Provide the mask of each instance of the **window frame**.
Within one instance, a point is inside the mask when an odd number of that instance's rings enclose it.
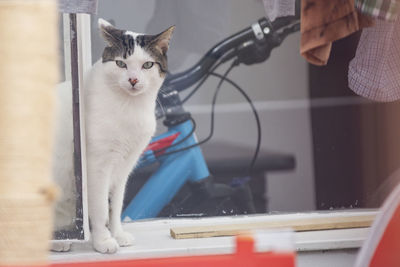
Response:
[[[65,74],[66,80],[71,80],[72,84],[73,126],[74,153],[73,157],[74,161],[74,174],[77,193],[77,205],[74,230],[62,230],[54,232],[54,240],[89,240],[89,225],[87,203],[87,193],[86,156],[85,133],[83,107],[83,93],[80,89],[83,82],[84,73],[91,67],[91,53],[83,53],[83,51],[87,51],[91,49],[90,31],[90,15],[86,14],[63,14],[64,53],[65,61]]]
[[[78,180],[80,180],[81,186],[82,213],[81,216],[82,222],[78,231],[66,232],[61,240],[88,240],[90,235],[87,202],[87,187],[86,166],[85,135],[84,122],[83,95],[79,85],[83,84],[83,74],[92,67],[91,48],[91,27],[89,14],[64,14],[64,24],[67,20],[70,27],[70,33],[76,37],[72,39],[70,45],[71,51],[76,47],[77,51],[71,53],[72,57],[76,57],[75,66],[71,64],[71,76],[73,84],[74,98],[74,103],[75,107],[79,107],[79,112],[77,116],[79,119],[79,136],[75,141],[80,143],[80,150],[75,150],[75,160],[79,162],[78,156],[80,161],[81,170],[75,170],[78,174]],[[339,240],[326,239],[325,236],[331,230],[315,231],[309,235],[302,235],[303,237],[298,246],[296,240],[296,249],[301,251],[327,249],[339,249],[356,248],[361,246],[362,241],[366,238],[366,234],[360,234],[358,228],[348,228],[344,236]],[[156,218],[150,220],[134,222],[140,224],[145,223],[157,227],[169,221],[171,225],[175,223],[175,219]],[[327,211],[323,213],[331,214],[332,218],[344,216],[353,210],[344,210],[342,211]],[[188,219],[181,222],[186,226],[194,226],[200,221],[197,219]],[[293,214],[294,217],[298,216],[311,217],[317,213],[310,210],[310,212],[302,212]],[[222,217],[212,217],[213,222],[225,222],[230,216]],[[376,214],[376,210],[361,209],[363,213],[372,215]],[[260,216],[259,217],[278,216],[265,214]],[[290,214],[281,214],[290,217]],[[64,25],[64,33],[66,29]]]

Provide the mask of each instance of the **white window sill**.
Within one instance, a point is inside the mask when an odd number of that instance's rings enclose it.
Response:
[[[120,248],[116,254],[110,255],[104,255],[94,252],[89,242],[78,243],[74,244],[71,252],[57,253],[51,252],[51,262],[58,262],[109,260],[160,257],[183,256],[211,254],[225,254],[234,252],[234,237],[219,237],[175,240],[170,235],[170,228],[179,227],[224,224],[244,223],[269,220],[298,219],[338,216],[365,215],[372,215],[378,213],[375,211],[345,211],[343,212],[309,213],[289,214],[244,216],[226,217],[219,217],[195,219],[169,219],[142,221],[124,224],[124,229],[134,234],[136,239],[136,243],[133,247]],[[294,245],[297,251],[306,251],[327,250],[359,248],[368,235],[369,228],[357,228],[353,229],[327,230],[320,231],[298,232],[294,233]]]

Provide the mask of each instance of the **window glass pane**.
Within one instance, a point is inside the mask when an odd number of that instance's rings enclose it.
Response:
[[[215,60],[200,77],[194,75],[197,69],[190,69],[201,60],[213,46],[245,29],[251,31],[251,24],[266,16],[262,1],[216,0],[169,0],[129,1],[99,1],[98,15],[92,17],[92,56],[94,63],[107,64],[115,70],[114,76],[107,76],[111,85],[120,82],[115,73],[129,68],[114,62],[115,58],[104,60],[102,56],[107,45],[99,33],[97,19],[103,18],[119,29],[127,30],[137,33],[158,34],[172,25],[176,27],[168,51],[169,76],[191,70],[180,78],[186,82],[172,83],[177,87],[162,88],[158,99],[163,105],[158,111],[156,139],[161,142],[154,141],[139,163],[131,161],[131,172],[126,188],[123,216],[124,220],[158,217],[188,217],[280,212],[295,212],[378,207],[397,180],[396,171],[399,165],[396,116],[399,109],[398,103],[380,103],[371,101],[356,95],[348,88],[347,75],[349,62],[354,57],[360,34],[356,33],[333,44],[329,66],[321,67],[309,65],[299,52],[300,32],[290,33],[279,46],[271,42],[259,43],[256,38],[239,43],[224,56],[232,52],[232,58],[214,68],[218,61],[209,56],[205,61]],[[183,105],[178,107],[170,92],[183,89],[179,94]],[[256,152],[259,130],[261,139],[257,159],[252,166],[252,159]],[[192,133],[194,121],[196,138],[178,141]],[[190,92],[206,77],[201,87],[192,96]],[[222,82],[220,90],[216,89],[226,71],[229,79]],[[160,149],[175,143],[162,157]],[[250,105],[239,89],[244,91],[252,101]],[[251,105],[255,107],[260,123],[259,127]],[[136,47],[131,56],[136,57],[140,52]],[[238,66],[232,64],[239,55]],[[208,176],[204,168],[208,169],[213,176]],[[213,98],[217,99],[213,113]],[[204,75],[210,70],[217,74]],[[127,143],[125,150],[133,149]],[[269,39],[272,32],[265,31]],[[193,121],[187,120],[190,113]],[[164,101],[166,97],[173,102]],[[157,160],[150,160],[155,155]]]

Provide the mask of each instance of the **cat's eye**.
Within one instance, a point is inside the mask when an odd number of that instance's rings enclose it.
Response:
[[[154,62],[147,61],[149,62],[145,62],[142,67],[145,69],[150,69],[152,66],[153,68]]]
[[[121,68],[127,68],[127,66],[124,62],[120,60],[117,60],[115,61],[117,66]]]

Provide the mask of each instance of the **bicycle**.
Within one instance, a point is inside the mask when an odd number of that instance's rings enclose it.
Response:
[[[157,120],[165,117],[163,122],[168,130],[159,136],[154,137],[140,159],[136,171],[146,168],[156,163],[160,165],[139,191],[126,206],[121,216],[123,221],[151,218],[158,216],[163,209],[168,205],[182,187],[187,184],[191,193],[179,201],[171,211],[163,212],[168,216],[176,216],[180,213],[188,212],[193,214],[198,210],[201,217],[202,203],[198,203],[199,199],[218,209],[228,199],[233,200],[231,204],[239,214],[248,213],[255,213],[254,205],[251,192],[247,184],[246,178],[229,185],[214,182],[206,163],[200,147],[212,137],[214,126],[214,110],[217,96],[223,82],[228,82],[240,92],[249,103],[254,113],[258,128],[257,146],[247,173],[251,173],[259,151],[261,139],[260,123],[257,112],[250,99],[244,91],[234,82],[226,77],[232,69],[240,64],[250,65],[263,62],[268,59],[273,48],[278,47],[289,34],[299,30],[298,16],[279,18],[271,23],[267,18],[262,18],[251,26],[227,38],[211,48],[199,62],[186,71],[176,74],[168,74],[159,94],[159,101],[156,111]],[[211,128],[209,136],[198,143],[195,133],[196,125],[190,113],[184,110],[183,105],[202,85],[211,75],[220,79],[213,99],[211,115]],[[230,61],[233,62],[223,76],[214,72],[219,66]],[[199,83],[185,98],[181,100],[179,93],[198,83]],[[208,215],[218,215],[217,210]]]

